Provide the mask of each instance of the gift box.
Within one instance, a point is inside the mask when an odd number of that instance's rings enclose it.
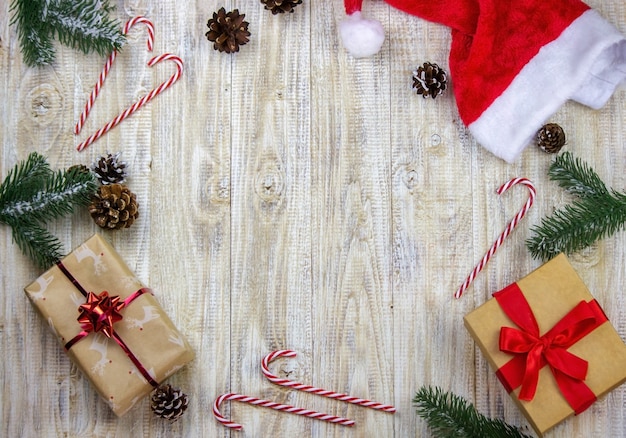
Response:
[[[187,341],[164,312],[150,290],[141,283],[112,247],[100,235],[95,235],[24,289],[26,294],[49,325],[68,355],[89,379],[100,394],[118,416],[125,414],[155,387],[194,358],[194,354]]]
[[[626,381],[626,346],[602,310],[565,256],[561,254],[517,282],[494,294],[493,298],[463,318],[465,325],[505,388],[519,407],[539,436],[571,415],[583,412],[598,398]]]

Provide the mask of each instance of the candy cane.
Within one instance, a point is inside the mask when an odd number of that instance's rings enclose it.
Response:
[[[315,387],[294,381],[280,378],[270,372],[268,366],[270,362],[279,357],[295,357],[297,353],[291,350],[278,350],[267,355],[262,361],[262,372],[272,383],[283,386],[306,392],[311,393],[373,409],[391,413],[396,413],[395,407],[368,400],[350,396],[346,394],[338,393]]]
[[[525,185],[529,191],[529,197],[525,204],[517,214],[509,223],[504,230],[464,282],[455,293],[455,298],[460,298],[460,297],[477,275],[483,268],[496,251],[502,244],[504,240],[518,224],[533,204],[536,195],[536,191],[532,182],[525,178],[514,178],[501,186],[497,191],[498,196],[503,193],[513,186],[519,184]]]
[[[74,129],[74,133],[78,136],[89,114],[94,103],[100,92],[102,87],[117,56],[117,51],[113,50],[108,58],[89,98],[86,103],[85,107]],[[125,25],[123,29],[123,34],[127,35],[132,27],[140,23],[146,25],[148,31],[147,50],[151,52],[153,50],[154,38],[154,27],[152,22],[148,19],[140,15],[129,20]]]
[[[81,151],[104,135],[143,106],[172,85],[179,79],[183,72],[183,62],[181,58],[172,54],[166,53],[153,58],[148,62],[148,66],[151,67],[163,61],[168,60],[174,62],[177,68],[176,72],[166,81],[162,83],[156,88],[152,90],[137,101],[104,126],[97,131],[78,146],[76,150]]]
[[[293,406],[276,403],[271,401],[243,395],[232,393],[228,393],[219,396],[214,403],[213,408],[213,413],[216,419],[226,427],[237,430],[241,430],[244,426],[226,419],[220,412],[220,407],[221,403],[227,400],[237,401],[263,407],[267,407],[273,409],[320,420],[345,426],[354,426],[354,421],[345,418],[322,413],[311,410],[299,408]]]

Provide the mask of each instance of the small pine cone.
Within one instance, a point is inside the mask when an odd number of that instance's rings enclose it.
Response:
[[[138,204],[136,200],[136,195],[129,190],[127,186],[120,184],[112,184],[108,185],[100,185],[89,207],[89,211],[96,224],[102,228],[109,229],[118,229],[130,227],[138,217]]]
[[[67,172],[87,173],[90,173],[90,169],[86,166],[82,164],[71,165],[67,170]]]
[[[302,0],[260,0],[262,4],[264,4],[266,9],[271,11],[273,15],[281,13],[293,13],[296,6],[302,3]]]
[[[566,137],[564,131],[560,125],[553,123],[548,123],[541,128],[537,133],[536,138],[538,147],[547,153],[558,153],[565,144],[566,142]]]
[[[119,159],[120,154],[119,152],[115,154],[108,154],[105,156],[101,156],[97,161],[92,164],[91,169],[94,173],[101,184],[120,184],[124,183],[127,176],[126,169],[126,163]]]
[[[214,49],[222,52],[231,53],[238,52],[241,45],[245,45],[249,40],[250,33],[248,29],[249,22],[244,21],[245,14],[240,15],[237,8],[227,14],[223,6],[218,11],[213,13],[213,18],[208,20],[207,24],[209,31],[205,34],[208,40],[214,43]]]
[[[426,62],[423,65],[418,67],[413,73],[413,88],[415,88],[418,95],[422,95],[424,98],[431,97],[434,99],[445,91],[447,86],[447,73],[436,64],[427,62]]]
[[[159,417],[167,419],[173,422],[182,416],[188,406],[188,396],[182,392],[179,388],[175,388],[168,384],[166,385],[162,385],[154,391],[151,397],[151,410]]]

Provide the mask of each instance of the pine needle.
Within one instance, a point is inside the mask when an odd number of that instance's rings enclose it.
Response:
[[[578,197],[575,201],[554,212],[551,216],[543,218],[540,225],[532,228],[533,235],[525,242],[533,257],[548,260],[561,252],[569,254],[579,251],[591,245],[598,240],[610,236],[619,231],[623,230],[626,223],[626,195],[607,189],[604,183],[593,169],[579,159],[574,159],[570,153],[566,152],[557,158],[550,168],[549,176],[568,192]]]
[[[445,392],[440,387],[421,387],[413,399],[418,415],[425,420],[436,438],[531,438],[531,436],[523,434],[521,430],[498,419],[490,419],[479,413],[473,405],[458,395]]]

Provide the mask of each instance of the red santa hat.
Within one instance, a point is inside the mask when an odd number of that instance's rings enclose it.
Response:
[[[460,117],[478,142],[497,156],[509,162],[514,161],[532,140],[539,129],[566,101],[573,100],[596,109],[603,106],[626,76],[626,39],[594,10],[580,0],[518,0],[514,1],[490,0],[384,0],[390,5],[407,13],[451,27],[452,40],[449,58],[449,69]],[[347,19],[340,24],[340,31],[345,47],[356,56],[368,56],[377,52],[382,45],[382,39],[372,41],[358,38],[383,28],[361,17],[361,0],[345,0]],[[367,32],[362,29],[376,29],[380,29]],[[361,30],[352,31],[355,26]]]

